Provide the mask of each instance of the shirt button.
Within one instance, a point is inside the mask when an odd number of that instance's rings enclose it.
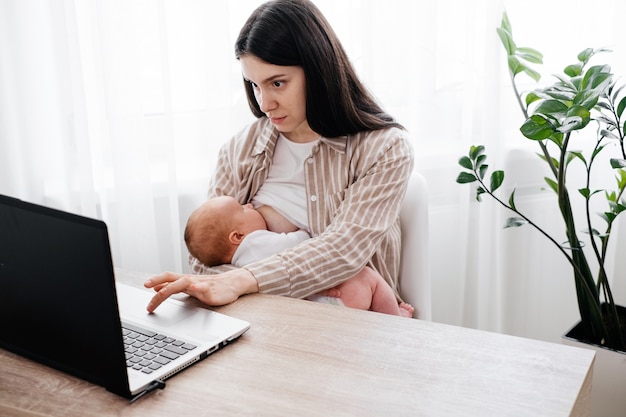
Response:
[[[310,198],[311,201],[313,202],[317,201],[317,197],[316,195],[312,195]]]
[[[308,158],[307,161],[308,164],[312,164],[314,162],[313,159],[314,158]]]

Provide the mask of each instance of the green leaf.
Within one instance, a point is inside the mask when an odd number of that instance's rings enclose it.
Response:
[[[564,73],[571,77],[579,76],[582,72],[582,65],[580,64],[573,64],[568,66],[564,69]]]
[[[626,160],[624,159],[611,158],[610,161],[611,167],[614,168],[618,169],[619,168],[626,168]]]
[[[478,167],[478,174],[481,180],[482,180],[487,172],[488,168],[488,165],[484,164]]]
[[[616,216],[626,210],[626,206],[622,204],[617,203],[613,201],[611,201],[610,200],[609,205],[612,211]]]
[[[539,64],[543,64],[543,57],[542,53],[535,49],[526,47],[518,47],[516,50],[516,55],[521,58],[531,63]]]
[[[502,15],[501,26],[501,28],[507,32],[512,35],[512,27],[510,23],[510,21],[508,17],[508,15],[505,10]]]
[[[552,124],[544,117],[539,115],[533,115],[521,126],[520,131],[526,138],[534,140],[542,140],[547,138],[551,136],[554,131]]]
[[[599,114],[596,118],[597,121],[607,124],[609,128],[616,128],[615,121],[612,119],[602,114]]]
[[[541,79],[541,74],[535,70],[526,66],[521,65],[521,70],[534,80],[537,82]]]
[[[616,177],[617,183],[620,190],[626,188],[626,170],[622,169],[618,169]]]
[[[561,76],[557,74],[557,75],[554,76],[561,82],[561,87],[567,88],[569,90],[574,91],[578,91],[578,87],[575,85],[574,80],[578,77],[570,77],[573,79],[569,79],[565,77]]]
[[[563,120],[562,125],[556,129],[560,132],[565,133],[580,129],[585,126],[583,126],[583,121],[580,117],[574,116],[573,117],[569,117]]]
[[[517,217],[511,217],[513,218],[508,218],[504,227],[506,230],[506,228],[519,227],[524,225],[528,223],[527,221],[521,218]]]
[[[559,148],[561,148],[563,144],[563,137],[564,137],[563,133],[558,132],[554,132],[549,138],[551,141],[558,145]],[[559,165],[558,160],[555,158],[553,158],[553,162],[557,168]]]
[[[619,138],[614,132],[606,129],[601,129],[600,134],[601,137],[615,140],[618,140]]]
[[[574,87],[575,91],[579,91],[583,89],[582,84],[582,80],[583,80],[582,76],[577,76],[579,77],[572,77],[570,81],[571,83]]]
[[[588,188],[582,188],[578,190],[579,192],[585,199],[589,200],[591,197],[592,196],[602,191],[603,190],[596,190],[592,191]]]
[[[579,159],[583,162],[585,166],[587,166],[587,162],[582,152],[578,151],[571,151],[571,155],[578,158]]]
[[[599,65],[590,68],[585,74],[582,81],[582,88],[587,89],[602,89],[606,88],[606,84],[611,82],[612,75],[610,72],[610,67],[607,65]]]
[[[545,182],[546,182],[553,191],[558,194],[558,183],[550,178],[546,177],[544,177]]]
[[[508,202],[510,207],[514,210],[516,210],[515,201],[515,195],[516,189],[514,188],[510,195]]]
[[[615,192],[614,191],[612,192],[605,192],[605,196],[607,201],[610,203],[612,202],[615,203],[617,202],[617,196]]]
[[[588,62],[591,57],[595,54],[594,50],[591,48],[586,48],[578,54],[577,58],[580,62],[584,63]]]
[[[508,66],[510,71],[513,76],[515,76],[524,70],[524,66],[515,55],[509,55],[507,59],[508,61]]]
[[[527,107],[534,102],[535,102],[541,99],[540,98],[537,94],[533,93],[535,92],[531,92],[527,94],[525,98],[525,102]]]
[[[502,185],[504,178],[504,171],[499,170],[492,172],[490,179],[490,189],[492,193],[496,190]]]
[[[469,155],[472,160],[476,160],[478,157],[484,153],[485,148],[483,145],[480,145],[476,146],[471,146],[470,149]]]
[[[624,96],[620,101],[617,107],[617,115],[620,119],[626,107],[626,96]]]
[[[457,177],[456,182],[460,184],[472,183],[473,182],[477,181],[477,179],[475,175],[471,173],[465,172],[461,172]]]
[[[566,113],[566,118],[562,121],[562,125],[557,129],[559,132],[566,133],[584,128],[589,122],[591,118],[589,110],[581,106],[575,105],[570,107]]]
[[[482,200],[481,195],[487,192],[486,191],[483,187],[478,187],[476,190],[476,200],[479,202],[483,201]]]
[[[507,56],[511,56],[515,53],[516,46],[509,32],[501,28],[496,28],[497,32],[502,44],[504,47],[507,54]]]
[[[458,162],[460,166],[469,170],[473,170],[473,166],[472,162],[468,156],[464,156],[460,158]]]
[[[609,225],[614,221],[617,216],[614,213],[610,212],[606,212],[601,214],[600,213],[600,217],[606,221]]]
[[[592,154],[592,159],[593,159],[605,148],[606,144],[604,144],[597,147],[596,148]]]
[[[584,90],[579,93],[574,97],[573,104],[581,106],[589,110],[593,109],[596,105],[599,99],[599,92],[595,90]]]
[[[545,91],[546,96],[556,100],[562,101],[569,102],[573,101],[576,95],[575,91],[564,90],[562,89],[550,88]]]
[[[565,162],[565,166],[568,166],[571,162],[572,160],[576,159],[577,156],[573,153],[575,152],[567,151],[565,157],[566,155]]]
[[[594,236],[601,236],[600,232],[596,229],[592,228],[591,230],[583,230],[583,233],[590,234]]]
[[[555,118],[559,118],[566,113],[568,109],[567,105],[562,102],[558,100],[545,100],[535,109],[535,114],[549,115],[553,115]]]
[[[591,194],[589,188],[582,188],[578,190],[581,195],[586,199],[588,200]]]
[[[615,89],[612,89],[616,86],[614,84],[611,89],[611,93],[610,94],[612,102],[616,102],[622,90],[626,85],[622,85]]]

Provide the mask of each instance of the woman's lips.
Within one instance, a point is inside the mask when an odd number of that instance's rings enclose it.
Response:
[[[272,124],[278,125],[282,123],[286,118],[286,116],[282,116],[284,117],[271,117],[270,120]]]

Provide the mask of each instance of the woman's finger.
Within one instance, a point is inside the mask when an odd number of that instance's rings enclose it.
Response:
[[[157,283],[152,282],[148,283],[157,291],[146,308],[151,313],[164,301],[172,295],[177,293],[186,292],[191,282],[191,278],[188,276],[182,276],[173,281],[166,280],[166,282],[161,282],[157,281]]]

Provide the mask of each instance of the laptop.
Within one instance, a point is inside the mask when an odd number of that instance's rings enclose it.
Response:
[[[104,387],[111,392],[134,400],[157,388],[164,388],[163,381],[238,338],[250,327],[248,322],[174,299],[169,299],[150,315],[145,307],[154,294],[152,290],[132,287],[116,281],[106,225],[103,221],[85,217],[0,195],[0,347]]]

